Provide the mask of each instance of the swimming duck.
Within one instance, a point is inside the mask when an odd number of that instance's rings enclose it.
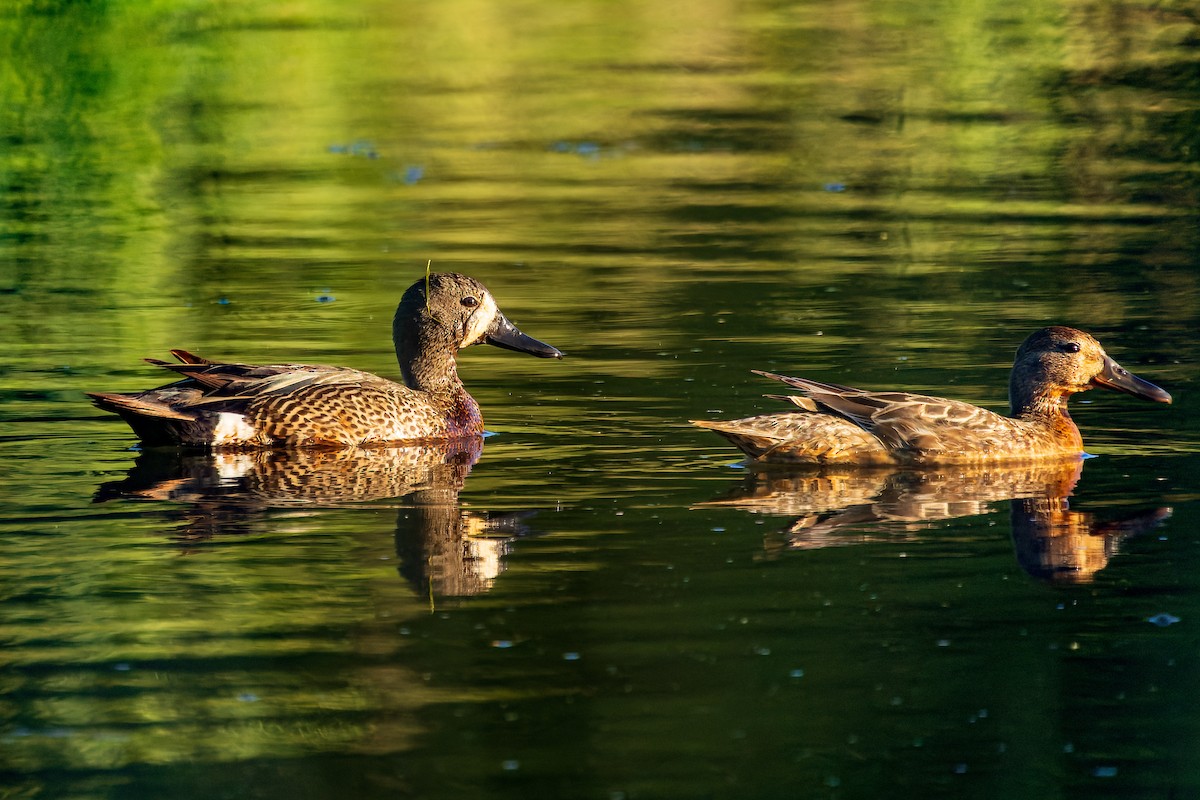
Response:
[[[819,464],[914,465],[1019,461],[1036,459],[1078,457],[1083,453],[1082,438],[1066,407],[1072,394],[1100,386],[1156,402],[1171,403],[1171,396],[1161,388],[1133,375],[1108,356],[1095,338],[1085,332],[1056,325],[1032,333],[1018,349],[1010,379],[1011,416],[1007,417],[964,402],[897,391],[871,391],[755,370],[757,374],[780,381],[801,391],[801,395],[773,396],[801,409],[728,421],[691,421],[698,426],[716,431],[756,461]]]
[[[484,431],[479,405],[464,388],[455,368],[457,351],[482,342],[544,358],[562,358],[560,350],[521,333],[500,311],[490,292],[478,281],[462,274],[436,273],[415,282],[403,295],[393,320],[393,338],[403,384],[349,368],[298,364],[256,365],[211,361],[182,350],[172,350],[180,365],[149,358],[148,362],[186,376],[178,382],[139,393],[88,393],[96,407],[119,414],[147,446],[197,446],[210,448],[323,447],[357,446],[478,436]]]

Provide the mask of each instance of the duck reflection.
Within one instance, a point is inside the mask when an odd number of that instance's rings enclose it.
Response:
[[[181,512],[184,524],[175,536],[185,543],[261,531],[269,510],[311,511],[371,501],[403,499],[397,513],[395,548],[400,561],[399,572],[420,596],[468,596],[487,591],[503,569],[503,560],[515,538],[530,533],[524,521],[531,513],[495,515],[463,509],[458,498],[467,476],[482,453],[483,440],[477,436],[428,445],[376,448],[265,450],[222,453],[193,453],[155,449],[141,453],[125,479],[100,485],[93,499],[97,502],[118,498],[164,501],[187,504]]]
[[[795,471],[753,470],[747,476],[742,486],[726,497],[699,505],[733,507],[756,513],[797,517],[767,544],[768,553],[791,549],[811,549],[876,542],[913,541],[934,522],[988,513],[997,502],[1009,501],[1013,541],[1018,564],[1037,579],[1065,583],[1086,583],[1117,554],[1121,541],[1157,526],[1170,515],[1170,508],[1142,509],[1115,519],[1099,519],[1094,513],[1071,510],[1068,499],[1080,477],[1083,461],[1065,463],[893,471],[861,469]]]

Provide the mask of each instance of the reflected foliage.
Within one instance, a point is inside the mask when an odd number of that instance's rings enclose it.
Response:
[[[136,3],[15,0],[0,7],[0,365],[0,774],[12,796],[697,797],[1003,797],[1186,796],[1198,792],[1196,688],[1195,480],[1200,421],[1192,395],[1200,325],[1197,14],[1181,2],[973,3],[837,0],[490,2],[144,0]],[[429,262],[482,279],[509,314],[570,354],[557,369],[472,347],[459,365],[495,436],[482,456],[302,455],[190,460],[131,453],[128,429],[89,410],[83,390],[144,388],[150,372],[136,360],[178,347],[256,362],[334,363],[395,378],[387,330],[396,299]],[[730,484],[729,450],[684,420],[771,410],[752,368],[963,399],[999,411],[1014,343],[1047,323],[1079,326],[1114,344],[1114,358],[1176,395],[1170,410],[1091,396],[1071,408],[1093,454],[1081,479],[907,474],[749,477],[727,506],[707,504]]]

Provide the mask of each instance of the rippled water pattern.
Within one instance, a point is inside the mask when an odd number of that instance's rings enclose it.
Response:
[[[1192,390],[1198,358],[1200,26],[1185,3],[624,2],[212,2],[73,3],[14,0],[0,14],[0,689],[0,795],[17,798],[308,797],[878,798],[1191,797],[1200,794],[1196,547],[1200,424]],[[165,379],[142,360],[177,347],[220,358],[340,364],[395,377],[389,322],[400,294],[430,263],[482,279],[521,330],[568,352],[560,363],[477,346],[459,364],[493,434],[479,447],[203,456],[138,450],[126,425],[89,407],[84,391],[131,391]],[[1092,330],[1123,365],[1175,395],[1169,408],[1097,390],[1071,404],[1091,455],[1080,467],[931,472],[750,470],[724,441],[686,423],[778,409],[758,368],[858,386],[932,392],[1004,410],[1011,354],[1029,331],[1054,322]]]

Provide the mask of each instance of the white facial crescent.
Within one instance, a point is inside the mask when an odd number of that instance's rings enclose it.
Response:
[[[467,328],[461,346],[466,347],[480,342],[483,337],[490,328],[498,312],[498,308],[492,296],[485,292],[479,297],[480,303],[468,321]]]

